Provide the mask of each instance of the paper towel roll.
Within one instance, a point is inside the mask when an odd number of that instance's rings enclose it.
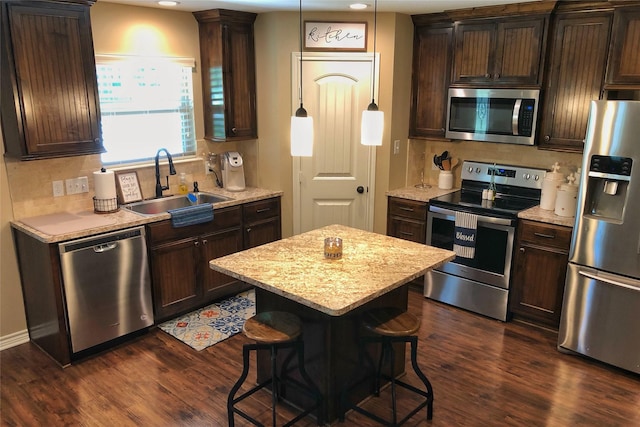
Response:
[[[113,171],[108,171],[103,168],[101,170],[93,173],[94,177],[95,197],[97,199],[112,199],[116,198],[116,190],[115,175]]]

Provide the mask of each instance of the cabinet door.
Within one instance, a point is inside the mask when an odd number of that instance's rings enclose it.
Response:
[[[255,62],[253,23],[257,14],[221,9],[193,12],[199,26],[199,36],[202,67],[203,71],[202,75],[205,127],[205,139],[215,141],[245,140],[257,138]]]
[[[511,311],[549,327],[558,328],[562,303],[563,292],[568,260],[568,253],[559,249],[541,247],[524,242],[519,246],[516,258],[516,270],[512,292]]]
[[[2,4],[2,22],[4,42],[2,48],[2,118],[7,154],[25,159],[93,154],[102,152],[99,106],[89,7],[75,4],[58,4],[51,2],[41,2],[40,6],[26,5],[16,2]]]
[[[598,12],[573,15],[557,15],[551,48],[550,65],[548,70],[540,136],[540,148],[578,152],[582,152],[586,133],[589,105],[590,101],[600,98],[604,76],[609,35],[611,24],[611,14]]]
[[[540,17],[535,19],[519,20],[511,20],[498,24],[498,33],[496,45],[495,64],[492,76],[494,83],[505,84],[530,85],[538,85],[540,73],[546,17]]]
[[[609,57],[606,84],[617,85],[640,85],[640,7],[634,7],[632,8],[620,8],[615,10],[614,15],[611,46],[609,50]]]
[[[452,51],[453,29],[452,24],[444,27],[416,27],[414,39],[414,48],[412,86],[412,98],[409,137],[435,137],[444,138],[445,133],[447,106],[447,91],[449,84]]]
[[[568,261],[568,254],[572,230],[568,227],[529,221],[521,221],[519,227],[517,249],[515,253],[514,274],[510,298],[510,310],[517,316],[541,325],[557,329],[559,324],[563,293]]]
[[[192,238],[157,246],[151,249],[151,264],[153,295],[156,321],[166,319],[174,315],[190,310],[199,302],[201,293],[198,285],[197,274],[200,258],[200,243],[198,238]]]
[[[465,84],[466,83],[482,83],[491,82],[493,79],[495,56],[495,50],[497,31],[495,24],[476,24],[458,23],[455,28],[455,43],[453,83]]]
[[[395,216],[389,217],[387,228],[387,235],[407,240],[425,244],[426,242],[426,224],[423,222]]]
[[[239,228],[219,233],[212,233],[201,237],[200,241],[202,254],[201,273],[204,303],[235,292],[233,288],[238,282],[236,279],[213,270],[209,266],[209,261],[213,259],[234,253],[242,250],[242,235],[240,229]]]
[[[280,216],[263,221],[245,225],[244,238],[244,248],[247,249],[278,240],[281,238],[281,219]]]
[[[232,24],[223,26],[223,41],[225,48],[225,78],[226,124],[226,134],[229,139],[257,139],[256,98],[255,67],[255,59],[253,35],[253,29],[251,25]]]

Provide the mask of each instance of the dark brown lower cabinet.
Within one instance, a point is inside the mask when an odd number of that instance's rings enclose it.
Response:
[[[177,228],[172,228],[170,220],[148,224],[148,233],[155,319],[158,322],[202,306],[218,298],[241,291],[241,283],[232,278],[209,269],[209,260],[242,250],[241,206],[215,210],[214,220],[209,223]]]
[[[215,209],[213,222],[185,227],[173,228],[170,220],[149,224],[147,230],[155,317],[156,323],[196,309],[221,298],[232,295],[250,288],[251,286],[209,268],[209,261],[213,259],[276,240],[281,239],[281,222],[280,197],[276,197],[227,208]]]
[[[572,229],[568,227],[526,220],[520,220],[515,254],[514,273],[510,295],[510,310],[514,318],[557,330],[559,325]]]
[[[426,244],[426,225],[428,204],[425,202],[393,197],[389,197],[388,202],[387,225],[387,235],[419,243]],[[424,286],[424,276],[421,276],[410,282],[413,287],[422,289]]]

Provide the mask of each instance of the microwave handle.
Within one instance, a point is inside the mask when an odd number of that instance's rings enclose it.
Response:
[[[514,136],[515,136],[519,135],[519,131],[518,133],[519,127],[519,120],[522,103],[522,99],[516,99],[515,101],[513,110],[512,115],[512,131]]]

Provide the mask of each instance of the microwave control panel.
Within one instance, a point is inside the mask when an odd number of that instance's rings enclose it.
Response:
[[[535,103],[535,99],[522,99],[518,123],[518,135],[530,136],[532,135],[534,115]]]

